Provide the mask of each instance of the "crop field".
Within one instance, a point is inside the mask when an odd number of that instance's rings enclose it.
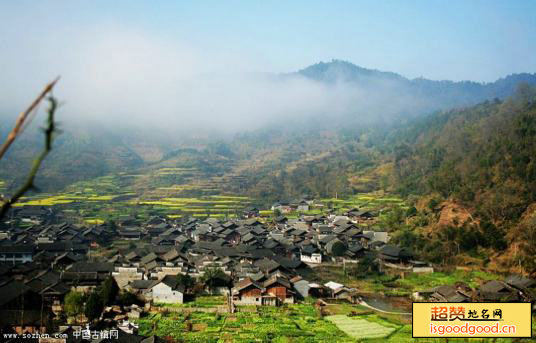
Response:
[[[327,316],[325,319],[333,323],[342,331],[351,337],[358,339],[383,338],[387,337],[397,329],[400,328],[391,324],[388,326],[371,321],[362,318],[350,317],[342,315]]]
[[[239,312],[232,314],[219,314],[195,312],[189,315],[173,313],[165,314],[152,314],[139,320],[140,332],[143,335],[155,334],[162,337],[169,336],[186,343],[200,342],[213,343],[251,343],[255,342],[302,343],[348,343],[356,341],[337,328],[335,324],[320,318],[312,305],[291,305],[287,307],[261,307],[251,312]],[[191,323],[191,331],[187,331],[188,327],[187,323]]]
[[[214,183],[209,185],[210,181],[198,183],[190,181],[196,174],[195,168],[161,168],[150,174],[130,174],[122,173],[74,183],[61,192],[53,194],[41,193],[24,197],[14,206],[18,207],[27,206],[50,206],[61,211],[67,211],[69,215],[79,219],[80,224],[91,225],[100,224],[110,220],[117,220],[123,215],[134,215],[143,220],[155,215],[162,215],[172,219],[180,218],[186,216],[201,218],[213,217],[218,218],[235,218],[250,203],[250,199],[246,197],[223,193]],[[199,195],[194,196],[188,195],[192,192]],[[179,181],[187,184],[175,184]],[[185,177],[186,179],[176,179]]]
[[[212,195],[196,198],[162,198],[158,200],[142,201],[138,203],[142,205],[150,206],[154,209],[159,209],[167,212],[168,217],[177,218],[181,216],[188,215],[195,217],[212,217],[221,218],[228,217],[232,218],[237,216],[237,213],[241,212],[249,203],[249,198],[240,196],[226,195]]]
[[[339,343],[362,342],[377,343],[381,342],[398,343],[414,342],[429,343],[443,343],[446,339],[423,338],[413,339],[411,325],[396,318],[388,318],[360,310],[359,306],[349,310],[354,313],[362,313],[351,317],[342,314],[332,315],[321,318],[315,308],[307,303],[280,307],[247,307],[239,308],[239,312],[232,314],[226,313],[222,314],[198,312],[187,314],[173,312],[153,313],[138,320],[140,335],[155,335],[162,337],[170,337],[182,343],[204,342],[213,343],[243,343],[263,342],[286,343]],[[204,297],[191,303],[191,307],[210,307],[221,303],[221,297]],[[493,342],[531,342],[531,339],[498,339]],[[451,339],[447,341],[459,343],[467,342],[467,339]],[[485,339],[471,339],[471,342],[484,343],[490,341]],[[536,322],[533,321],[533,328],[536,329]],[[189,307],[185,304],[176,306]]]

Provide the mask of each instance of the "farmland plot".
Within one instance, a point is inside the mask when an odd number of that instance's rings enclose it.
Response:
[[[365,339],[384,338],[388,336],[397,329],[393,327],[389,327],[363,319],[354,319],[344,315],[336,315],[325,317],[325,319],[335,324],[339,329],[355,339]]]

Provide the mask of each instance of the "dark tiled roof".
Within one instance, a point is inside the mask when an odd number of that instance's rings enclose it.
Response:
[[[111,273],[114,269],[114,267],[112,263],[102,262],[78,262],[74,264],[73,264],[71,268],[68,269],[69,272],[86,272],[84,273],[91,272],[104,273],[108,272]]]
[[[176,275],[167,275],[158,283],[163,283],[170,287],[173,291],[174,290],[181,292],[184,292],[184,286],[180,284]]]
[[[524,289],[529,288],[536,287],[536,281],[535,279],[531,279],[520,275],[511,275],[505,279],[506,283],[517,288]]]
[[[289,289],[291,288],[290,282],[286,279],[281,277],[275,276],[274,276],[264,282],[263,286],[266,288],[271,286],[275,284],[279,284]]]
[[[156,280],[134,280],[129,283],[129,286],[135,289],[149,289],[153,287],[158,281]]]
[[[0,307],[5,304],[6,304],[29,291],[31,291],[31,288],[24,284],[17,281],[12,281],[5,285],[0,288]]]

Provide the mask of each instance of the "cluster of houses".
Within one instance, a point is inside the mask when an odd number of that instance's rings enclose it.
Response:
[[[338,261],[355,262],[366,253],[376,251],[378,257],[408,261],[400,254],[382,255],[382,251],[391,252],[387,232],[364,231],[357,222],[370,219],[370,213],[351,211],[345,216],[304,216],[294,221],[281,216],[269,223],[260,222],[256,217],[225,221],[215,219],[179,221],[157,216],[143,222],[134,217],[126,216],[112,224],[83,227],[62,220],[50,208],[34,206],[19,209],[0,225],[0,293],[3,297],[0,306],[0,326],[14,323],[8,313],[18,316],[16,308],[25,308],[24,316],[15,322],[21,326],[42,325],[42,308],[50,309],[56,314],[60,312],[65,295],[71,290],[87,292],[98,286],[109,276],[113,276],[121,289],[134,293],[145,302],[183,303],[185,294],[184,286],[177,282],[176,274],[187,274],[196,279],[201,279],[208,269],[220,269],[218,282],[212,282],[210,292],[226,294],[237,304],[277,305],[292,302],[311,295],[336,295],[326,291],[326,287],[306,280],[307,270],[316,265]],[[130,242],[122,248],[111,247],[110,243],[118,240]]]
[[[444,285],[417,292],[413,294],[413,298],[418,301],[445,302],[473,302],[477,301],[482,302],[532,302],[534,305],[534,310],[536,310],[536,280],[524,276],[516,275],[512,275],[502,280],[490,280],[483,283],[478,287],[474,289],[463,282],[457,282],[452,285]]]
[[[237,305],[278,305],[295,302],[310,296],[355,301],[355,291],[335,282],[322,284],[309,280],[312,268],[325,263],[337,264],[356,263],[366,256],[372,257],[384,270],[396,273],[433,271],[426,263],[414,260],[409,252],[389,242],[389,234],[385,231],[363,230],[364,224],[374,222],[374,213],[353,209],[341,216],[331,215],[302,216],[298,219],[291,219],[281,216],[267,223],[251,215],[257,210],[250,208],[241,220],[221,220],[213,218],[180,220],[157,216],[143,222],[133,216],[125,217],[113,223],[83,227],[61,221],[47,208],[34,207],[14,215],[0,226],[0,327],[15,326],[19,331],[26,327],[43,327],[48,317],[43,315],[43,311],[50,311],[52,319],[61,313],[65,295],[72,290],[89,292],[112,275],[121,290],[133,293],[144,303],[183,303],[188,291],[176,276],[182,273],[200,281],[210,271],[218,270],[213,280],[200,291],[227,295],[229,303]],[[516,294],[521,300],[535,284],[522,279],[485,284],[477,292],[485,300],[493,300],[494,294]],[[442,287],[419,293],[415,297],[441,301],[472,300],[475,294],[459,285]],[[113,240],[131,244],[110,245]]]

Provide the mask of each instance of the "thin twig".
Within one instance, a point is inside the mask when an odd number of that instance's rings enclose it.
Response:
[[[24,112],[20,113],[17,119],[14,127],[8,135],[8,136],[0,148],[0,160],[20,133],[25,121],[28,117],[38,105],[53,88],[59,79],[59,76],[56,79],[47,85],[39,95]]]
[[[44,159],[52,149],[52,142],[55,129],[54,115],[58,105],[57,99],[50,95],[47,99],[50,105],[47,111],[48,112],[47,125],[44,130],[45,136],[44,148],[37,158],[33,162],[32,167],[27,177],[25,182],[15,193],[12,197],[3,203],[0,209],[0,218],[3,218],[12,205],[20,199],[26,192],[35,187],[34,182],[35,177]]]

